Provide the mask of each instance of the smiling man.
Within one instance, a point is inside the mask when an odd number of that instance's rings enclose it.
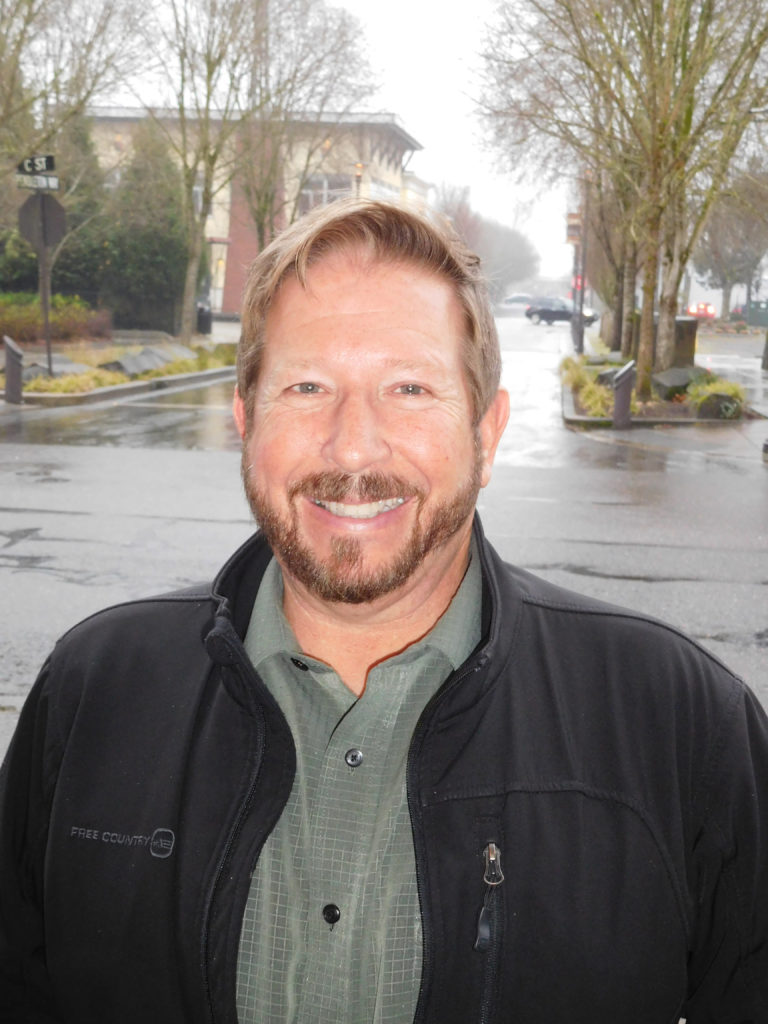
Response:
[[[0,802],[0,1020],[77,1024],[342,1024],[464,1024],[468,1021],[589,1024],[768,1023],[768,723],[755,698],[723,665],[676,631],[637,614],[565,592],[500,561],[473,511],[506,423],[509,399],[499,387],[500,350],[477,260],[450,231],[393,204],[349,200],[316,212],[283,233],[253,262],[245,295],[234,416],[243,440],[242,476],[259,530],[207,586],[110,609],[75,628],[57,644],[30,695],[3,769]]]

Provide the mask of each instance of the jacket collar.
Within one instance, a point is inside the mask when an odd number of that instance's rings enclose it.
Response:
[[[214,580],[211,595],[216,605],[214,629],[205,640],[210,652],[217,646],[216,635],[226,640],[227,647],[245,636],[254,603],[263,575],[273,554],[262,533],[258,531],[227,560]],[[503,564],[498,554],[485,537],[479,515],[474,513],[473,532],[479,554],[483,580],[482,621],[482,639],[477,651],[481,664],[493,656],[500,642],[500,610],[501,600],[500,585],[503,574]],[[215,655],[215,661],[229,660]]]

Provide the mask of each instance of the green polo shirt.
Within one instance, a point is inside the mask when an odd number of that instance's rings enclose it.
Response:
[[[282,611],[282,576],[277,562],[271,561],[259,590],[245,640],[250,659],[284,713],[296,744],[297,770],[289,800],[256,865],[242,925],[237,972],[237,1007],[240,1024],[404,1024],[413,1020],[421,978],[422,940],[413,845],[406,790],[406,761],[411,738],[421,711],[449,674],[465,660],[481,638],[481,573],[474,550],[469,568],[448,609],[425,638],[370,669],[364,694],[357,699],[329,665],[302,653]]]

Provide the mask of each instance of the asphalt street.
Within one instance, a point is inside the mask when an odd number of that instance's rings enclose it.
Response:
[[[487,532],[506,558],[562,585],[656,615],[692,635],[742,675],[768,706],[768,601],[768,465],[762,459],[762,440],[768,440],[768,419],[741,424],[572,431],[562,423],[557,365],[571,345],[567,326],[535,327],[518,318],[499,321],[504,357],[504,383],[511,391],[513,414],[501,445],[493,480],[478,502]],[[238,439],[230,418],[231,381],[68,409],[14,408],[0,404],[0,755],[4,749],[25,695],[54,640],[79,619],[109,604],[178,587],[210,576],[254,527],[240,488]],[[700,346],[697,361],[737,368],[764,399],[768,392],[768,376],[758,368],[763,338]]]

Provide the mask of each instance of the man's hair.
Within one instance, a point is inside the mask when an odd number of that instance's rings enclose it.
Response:
[[[265,338],[266,316],[283,282],[291,276],[306,288],[308,269],[331,254],[360,249],[374,261],[412,264],[451,283],[464,315],[465,327],[461,354],[470,391],[474,424],[478,423],[487,410],[499,386],[501,362],[497,333],[479,260],[448,224],[438,225],[417,212],[388,202],[348,199],[316,209],[283,231],[256,257],[250,268],[244,294],[241,333],[237,362],[237,386],[245,407],[248,424],[252,419],[255,388],[259,374]]]

